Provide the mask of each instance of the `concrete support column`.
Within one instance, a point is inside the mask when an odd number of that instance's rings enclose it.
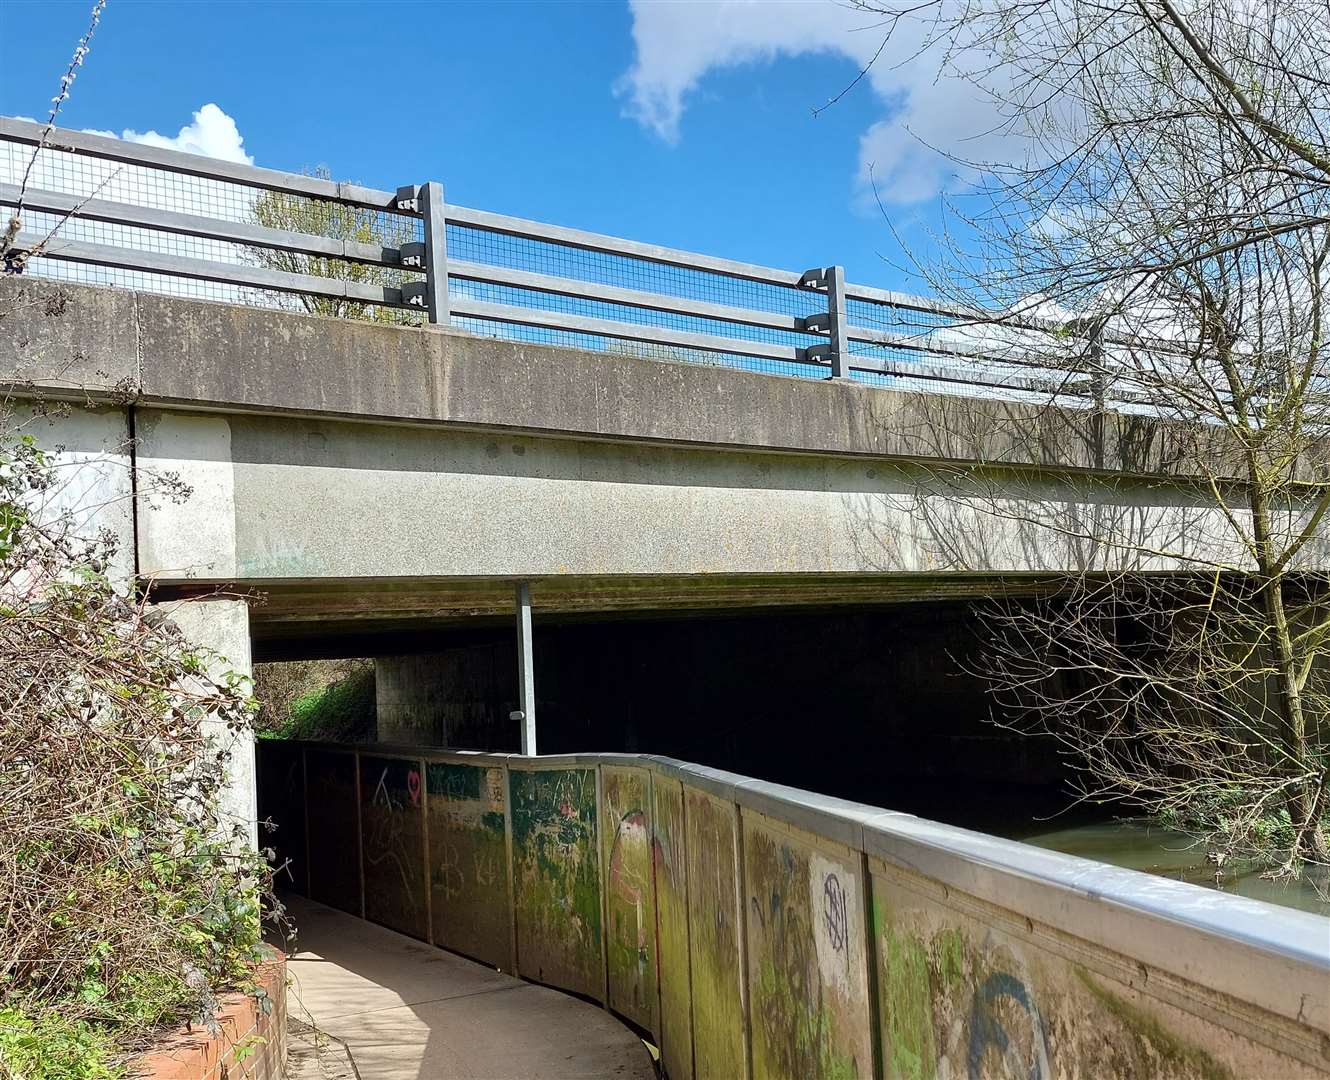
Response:
[[[447,716],[453,696],[449,688],[457,682],[454,666],[443,656],[426,654],[375,658],[377,733],[378,742],[439,747],[449,746]]]
[[[247,603],[239,600],[218,598],[184,601],[161,605],[159,610],[178,626],[188,642],[219,654],[209,664],[208,675],[221,681],[229,671],[251,678],[253,672]],[[229,755],[227,782],[221,796],[221,814],[228,828],[236,823],[242,826],[252,847],[257,848],[257,802],[254,739],[252,731],[230,732],[223,723],[212,722],[209,733]]]

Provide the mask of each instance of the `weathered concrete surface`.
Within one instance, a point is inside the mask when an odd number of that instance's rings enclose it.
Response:
[[[206,668],[210,677],[224,683],[231,674],[251,680],[253,671],[249,630],[248,605],[241,599],[211,598],[176,602],[157,606],[158,612],[175,623],[190,644],[209,651]],[[230,731],[223,722],[206,721],[208,733],[218,747],[227,754],[226,783],[220,798],[221,816],[228,826],[240,828],[252,847],[258,847],[257,794],[254,738],[252,730]]]
[[[0,280],[0,380],[10,384],[19,392],[29,388],[76,399],[122,399],[136,394],[140,381],[138,338],[140,323],[138,311],[139,294],[121,289],[68,286],[31,278],[7,276]]]
[[[360,782],[361,854],[365,888],[365,918],[419,939],[427,939],[430,924],[422,858],[425,840],[423,764],[418,760],[360,755]]]
[[[647,769],[607,767],[601,770],[602,794],[600,833],[605,880],[606,940],[609,1006],[651,1032],[657,1030],[657,923],[653,866],[651,777]]]
[[[63,403],[42,403],[15,401],[12,410],[0,402],[0,430],[8,434],[30,435],[49,456],[52,485],[29,494],[29,507],[40,521],[71,536],[88,540],[103,534],[111,538],[115,548],[105,572],[116,587],[128,590],[135,578],[134,483],[130,430],[124,410]]]
[[[139,498],[138,573],[168,587],[232,580],[263,589],[271,599],[258,624],[376,623],[502,611],[509,578],[537,580],[536,604],[547,610],[803,603],[825,586],[825,604],[889,586],[897,595],[932,595],[942,589],[992,590],[995,579],[1124,569],[1166,572],[1241,563],[1246,556],[1209,492],[1181,478],[1208,449],[1199,435],[1141,419],[772,376],[715,367],[663,362],[53,283],[7,281],[0,290],[10,301],[0,342],[0,383],[121,404],[138,437],[137,478],[171,474],[193,489],[189,499]],[[41,376],[36,357],[72,356],[65,374]],[[1330,562],[1323,539],[1306,550],[1308,567]]]
[[[1003,472],[941,477],[925,466],[793,454],[773,455],[514,436],[502,439],[467,431],[256,416],[167,413],[139,408],[143,466],[182,472],[196,493],[182,504],[166,503],[140,519],[140,572],[162,581],[225,580],[271,583],[323,579],[805,574],[1063,573],[1082,569],[1172,571],[1211,563],[1238,564],[1244,556],[1225,517],[1205,494],[1180,485],[1029,476]]]
[[[1151,1077],[1160,1080],[1228,1080],[1274,1077],[1297,1080],[1326,1075],[1281,1052],[1298,1036],[1294,1024],[1168,977],[1167,973],[1106,950],[1088,949],[1021,914],[938,889],[935,882],[873,860],[873,926],[878,937],[881,1037],[888,1080],[923,1080],[935,1077],[1013,1080],[1062,1077]]]
[[[450,737],[453,725],[449,722],[465,695],[461,684],[478,674],[465,663],[441,661],[437,658],[418,655],[376,657],[375,673],[377,733],[380,741],[406,745],[445,747],[457,745]]]
[[[572,755],[532,760],[506,755],[422,754],[427,764],[458,763],[508,776],[512,803],[510,861],[520,975],[585,993],[642,1020],[652,1001],[629,971],[607,974],[607,954],[626,939],[630,965],[639,909],[632,887],[613,900],[615,886],[654,883],[658,949],[657,1035],[670,1076],[936,1080],[1057,1080],[1107,1076],[1157,1076],[1167,1080],[1296,1079],[1330,1075],[1329,920],[862,805],[666,759],[633,755]],[[619,871],[610,829],[635,820],[646,772],[658,821],[652,821],[654,877]],[[311,801],[311,840],[327,808]],[[686,904],[679,897],[679,863],[684,865]],[[393,752],[366,749],[367,760]]]
[[[657,1030],[662,1063],[670,1080],[692,1080],[693,1070],[687,880],[683,788],[678,780],[657,774],[652,777],[654,809],[653,824],[659,992],[659,1026]]]
[[[1137,417],[1109,415],[1102,429],[1085,412],[885,390],[847,382],[781,378],[724,368],[501,341],[456,333],[420,330],[76,285],[9,279],[0,284],[0,303],[11,300],[8,337],[17,345],[0,352],[0,380],[35,379],[45,370],[33,357],[76,355],[78,361],[44,383],[102,396],[130,386],[141,404],[182,405],[219,411],[264,411],[478,427],[498,431],[541,431],[590,437],[842,455],[895,456],[1137,472],[1186,472],[1197,451],[1194,433],[1182,435]]]
[[[427,768],[429,890],[432,900],[433,942],[508,971],[515,971],[511,885],[506,833],[508,786],[503,767],[429,762]]]
[[[545,987],[536,986],[295,896],[288,903],[298,927],[297,947],[288,962],[290,1015],[307,1022],[344,1045],[354,1062],[356,1076],[374,1080],[655,1080],[650,1056],[640,1040],[620,1022],[600,1008]]]
[[[873,1075],[873,1037],[868,980],[868,952],[864,938],[862,858],[858,853],[757,814],[744,814],[744,872],[747,913],[747,979],[749,988],[754,1080],[780,1080],[787,1077],[840,1080]]]
[[[738,814],[734,805],[685,786],[686,845],[694,1073],[698,1080],[724,1080],[748,1074],[748,988],[743,959],[744,937]]]

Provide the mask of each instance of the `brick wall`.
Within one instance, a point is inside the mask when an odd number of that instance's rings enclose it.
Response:
[[[286,1038],[285,957],[273,950],[271,957],[260,965],[256,980],[267,996],[264,1000],[241,992],[221,996],[218,1018],[219,1034],[211,1035],[197,1024],[178,1032],[135,1061],[130,1074],[148,1080],[281,1080],[285,1068]]]

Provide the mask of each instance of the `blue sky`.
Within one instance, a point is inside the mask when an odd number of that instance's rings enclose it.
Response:
[[[796,270],[840,261],[853,281],[911,290],[920,287],[897,269],[900,253],[870,191],[870,174],[883,192],[892,222],[918,245],[937,221],[940,189],[960,183],[952,166],[924,149],[905,127],[944,144],[975,118],[975,105],[924,61],[884,68],[816,119],[810,110],[844,88],[880,41],[865,17],[829,0],[668,3],[530,3],[292,2],[111,0],[60,122],[70,127],[179,136],[206,103],[218,106],[184,136],[214,153],[247,154],[259,165],[296,170],[325,164],[336,177],[383,188],[438,178],[456,203]],[[42,117],[89,13],[89,1],[7,0],[0,4],[0,40],[12,43],[0,79],[0,113]]]

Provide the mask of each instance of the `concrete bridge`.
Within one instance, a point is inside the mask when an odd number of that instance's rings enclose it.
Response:
[[[854,606],[1048,588],[1072,573],[1190,573],[1194,564],[1235,559],[1186,465],[1196,440],[1142,417],[810,381],[65,284],[5,280],[4,377],[72,477],[50,500],[120,534],[120,578],[150,591],[190,635],[245,673],[254,650],[367,651],[452,627],[510,622],[517,595],[527,619],[611,613]],[[291,884],[321,901],[605,1005],[659,1045],[670,1077],[1157,1075],[1171,1077],[1330,1075],[1330,922],[879,810],[671,761],[639,756],[517,757],[452,755],[402,747],[264,747],[261,809],[245,745],[238,746],[231,809],[244,820],[273,816]],[[385,656],[380,675],[402,701],[430,685],[416,660]]]
[[[1208,491],[1190,477],[1195,454],[1216,452],[1206,441],[1155,419],[1110,412],[765,375],[736,369],[518,343],[453,332],[390,326],[13,277],[4,281],[3,379],[23,398],[79,404],[34,430],[70,462],[98,462],[55,500],[96,507],[96,523],[120,536],[120,574],[163,602],[226,591],[263,597],[259,604],[219,598],[181,609],[200,635],[244,672],[254,649],[265,655],[378,655],[385,737],[447,743],[429,717],[438,682],[402,643],[450,628],[512,624],[517,583],[537,621],[613,615],[842,608],[1051,589],[1073,574],[1176,573],[1243,560]],[[532,727],[531,651],[522,648],[521,707]]]
[[[847,284],[842,267],[786,272],[447,205],[438,182],[378,192],[0,118],[0,203],[18,207],[24,227],[4,261],[27,274],[0,279],[0,379],[67,480],[33,499],[119,541],[112,576],[162,607],[226,669],[248,675],[254,655],[373,655],[379,658],[380,746],[265,745],[260,781],[289,884],[316,900],[602,1004],[654,1041],[670,1078],[1163,1076],[1171,1079],[1330,1076],[1330,921],[676,760],[640,755],[537,756],[532,623],[720,612],[871,610],[905,601],[1041,593],[1077,575],[1177,575],[1243,567],[1245,558],[1205,481],[1230,452],[1217,433],[1110,406],[1100,384],[1056,394],[1025,357],[964,347],[965,317],[925,300]],[[498,628],[511,645],[523,756],[445,754],[454,728],[436,723],[441,665],[418,655],[461,628]],[[882,649],[837,613],[810,635],[780,640],[774,664],[869,658],[882,694]],[[299,205],[332,204],[364,221],[375,243],[260,226],[254,210],[273,191]],[[235,741],[229,811],[252,826],[259,818],[253,746]],[[837,749],[825,740],[783,754],[848,770],[890,759],[863,744]],[[266,251],[339,264],[334,275],[275,269]],[[369,321],[312,317],[280,302],[294,296],[310,310],[391,317]],[[1330,566],[1325,539],[1305,549],[1305,570]],[[723,711],[714,697],[700,710],[711,741]],[[908,702],[907,736],[920,743],[921,702]],[[477,741],[492,751],[515,733],[488,727]],[[955,757],[958,743],[925,744],[924,758]],[[624,727],[620,703],[603,694],[612,726]],[[891,632],[920,637],[921,619]]]

